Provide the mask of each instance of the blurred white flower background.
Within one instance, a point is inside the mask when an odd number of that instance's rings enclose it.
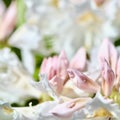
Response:
[[[74,120],[120,120],[120,44],[120,0],[0,0],[0,120]]]

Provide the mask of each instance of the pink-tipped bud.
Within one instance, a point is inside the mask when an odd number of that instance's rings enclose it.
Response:
[[[65,81],[68,75],[67,73],[67,69],[69,66],[69,61],[66,55],[65,51],[62,51],[59,56],[58,59],[57,63],[58,61],[57,68],[57,75],[63,79],[63,83],[64,81],[64,79]]]
[[[72,69],[68,69],[68,73],[70,78],[72,79],[70,80],[74,80],[73,81],[78,88],[85,91],[89,93],[95,93],[100,90],[100,88],[98,84],[94,81],[89,78],[84,74],[78,71],[79,70]]]
[[[103,60],[105,58],[111,67],[114,72],[116,72],[116,68],[118,56],[118,54],[114,46],[110,40],[106,39],[105,39],[102,44],[100,49],[98,57],[99,57],[100,63],[102,58]]]
[[[110,67],[108,63],[104,58],[102,61],[102,87],[103,95],[104,93],[105,97],[107,97],[111,94],[112,88],[113,90],[114,80],[115,76],[113,71]]]
[[[50,57],[47,59],[45,58],[42,63],[41,65],[40,74],[46,74],[48,78],[48,80],[50,80],[56,75],[57,71],[57,65],[58,57],[56,56],[52,57]]]
[[[12,2],[5,15],[2,20],[0,24],[0,39],[4,39],[6,37],[12,32],[14,28],[16,23],[16,17],[17,19],[16,15],[17,17],[17,12],[16,3],[14,2]]]
[[[40,71],[40,74],[46,74],[48,76],[48,80],[50,80],[55,76],[59,77],[63,82],[64,83],[65,83],[67,76],[68,78],[67,69],[69,65],[69,62],[64,51],[63,50],[59,56],[50,57],[47,59],[45,58],[42,63]]]
[[[85,48],[80,48],[77,52],[73,58],[70,63],[70,67],[76,69],[80,71],[84,71],[86,67],[87,61],[86,55],[86,51]]]
[[[55,76],[49,81],[51,86],[56,93],[60,94],[62,92],[63,88],[63,83],[62,79],[56,76]]]

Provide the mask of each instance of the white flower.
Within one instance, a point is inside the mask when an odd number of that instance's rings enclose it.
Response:
[[[85,116],[90,119],[97,119],[98,116],[98,118],[99,120],[99,116],[100,116],[101,120],[102,119],[101,117],[103,117],[105,113],[103,115],[102,111],[100,114],[100,111],[98,111],[101,116],[100,115],[95,117],[96,112],[95,114],[95,112],[98,110],[102,109],[106,111],[106,115],[108,114],[112,114],[112,117],[116,119],[117,120],[119,120],[120,118],[120,113],[119,106],[117,104],[113,103],[108,99],[103,98],[103,96],[98,92],[94,98],[89,102],[87,104],[82,110],[77,113],[75,113],[76,117],[75,115],[74,118],[76,120],[75,118],[76,118],[78,119],[82,113],[84,115],[82,119],[84,119]]]
[[[31,74],[33,74],[35,65],[33,52],[34,53],[35,52],[45,54],[43,55],[48,55],[53,52],[59,52],[64,49],[69,56],[67,57],[71,58],[73,55],[81,45],[83,45],[87,48],[88,52],[93,46],[97,46],[101,43],[102,39],[107,37],[113,39],[117,37],[119,32],[117,26],[116,28],[115,24],[119,23],[119,18],[117,14],[119,10],[119,2],[110,0],[106,2],[104,2],[99,6],[97,6],[96,4],[93,0],[91,1],[87,0],[79,2],[76,4],[73,3],[68,0],[66,1],[60,0],[46,0],[48,1],[40,0],[42,1],[34,0],[36,1],[26,0],[25,3],[27,8],[26,13],[26,23],[17,30],[12,36],[9,41],[10,45],[17,47],[21,49],[22,49],[23,61],[24,65]],[[46,47],[46,44],[51,47],[49,48]],[[23,56],[28,56],[29,58],[28,60],[26,57]],[[92,4],[96,5],[96,6],[95,8]]]
[[[7,48],[3,48],[5,49],[0,50],[0,99],[5,100],[11,103],[12,102],[16,102],[21,101],[21,98],[26,98],[28,96],[39,97],[40,93],[31,86],[30,83],[29,83],[32,78],[32,76],[25,70],[23,66],[20,62],[15,54],[10,51],[11,50]]]

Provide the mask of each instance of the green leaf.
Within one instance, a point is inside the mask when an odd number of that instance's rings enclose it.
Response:
[[[35,63],[36,61],[35,65],[36,63],[35,67],[35,71],[33,75],[33,78],[37,81],[39,81],[39,72],[42,61],[44,57],[44,56],[40,54],[41,55],[36,54],[35,57]]]
[[[25,21],[25,17],[26,7],[24,1],[25,0],[17,0],[17,13],[18,11],[17,18],[17,27],[21,26]]]
[[[120,38],[118,38],[114,43],[115,46],[120,46]]]
[[[44,39],[43,37],[45,44],[45,46],[48,50],[53,48],[53,36],[47,35],[45,37],[44,35]]]
[[[3,1],[7,8],[8,6],[9,8],[10,3],[11,5],[12,0],[3,0]]]
[[[15,47],[11,47],[11,51],[13,51],[18,57],[21,62],[22,59],[21,53],[20,49],[19,49]]]

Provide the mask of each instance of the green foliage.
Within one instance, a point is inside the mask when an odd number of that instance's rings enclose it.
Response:
[[[32,103],[32,106],[37,105],[39,102],[39,100],[35,98],[27,97],[29,98],[27,98],[23,101],[20,103],[21,102],[17,103],[12,103],[11,106],[14,107],[22,107],[29,106],[30,103]]]
[[[32,106],[36,105],[40,102],[35,98],[30,98],[32,99],[28,99],[25,104],[25,106],[29,106],[30,103],[32,103]]]
[[[120,46],[120,38],[118,38],[114,43],[115,46]]]
[[[36,54],[35,57],[35,71],[33,75],[33,78],[37,81],[39,81],[39,72],[42,61],[44,57],[43,55],[39,54],[40,55]]]
[[[14,0],[3,0],[3,1],[7,8],[8,6],[9,8],[10,3]]]
[[[40,67],[38,68],[36,68],[34,72],[33,77],[35,80],[35,81],[39,81],[39,71]]]
[[[11,47],[11,51],[12,51],[16,54],[20,61],[22,60],[21,53],[20,49],[15,47]]]
[[[45,43],[45,48],[47,48],[49,50],[53,48],[53,36],[46,35],[46,37],[45,35],[43,39]]]
[[[11,106],[14,107],[21,107],[21,105],[17,103],[12,103]]]
[[[26,7],[24,1],[25,0],[16,0],[17,2],[17,14],[18,12],[17,17],[17,27],[21,26],[25,21],[25,17]]]

